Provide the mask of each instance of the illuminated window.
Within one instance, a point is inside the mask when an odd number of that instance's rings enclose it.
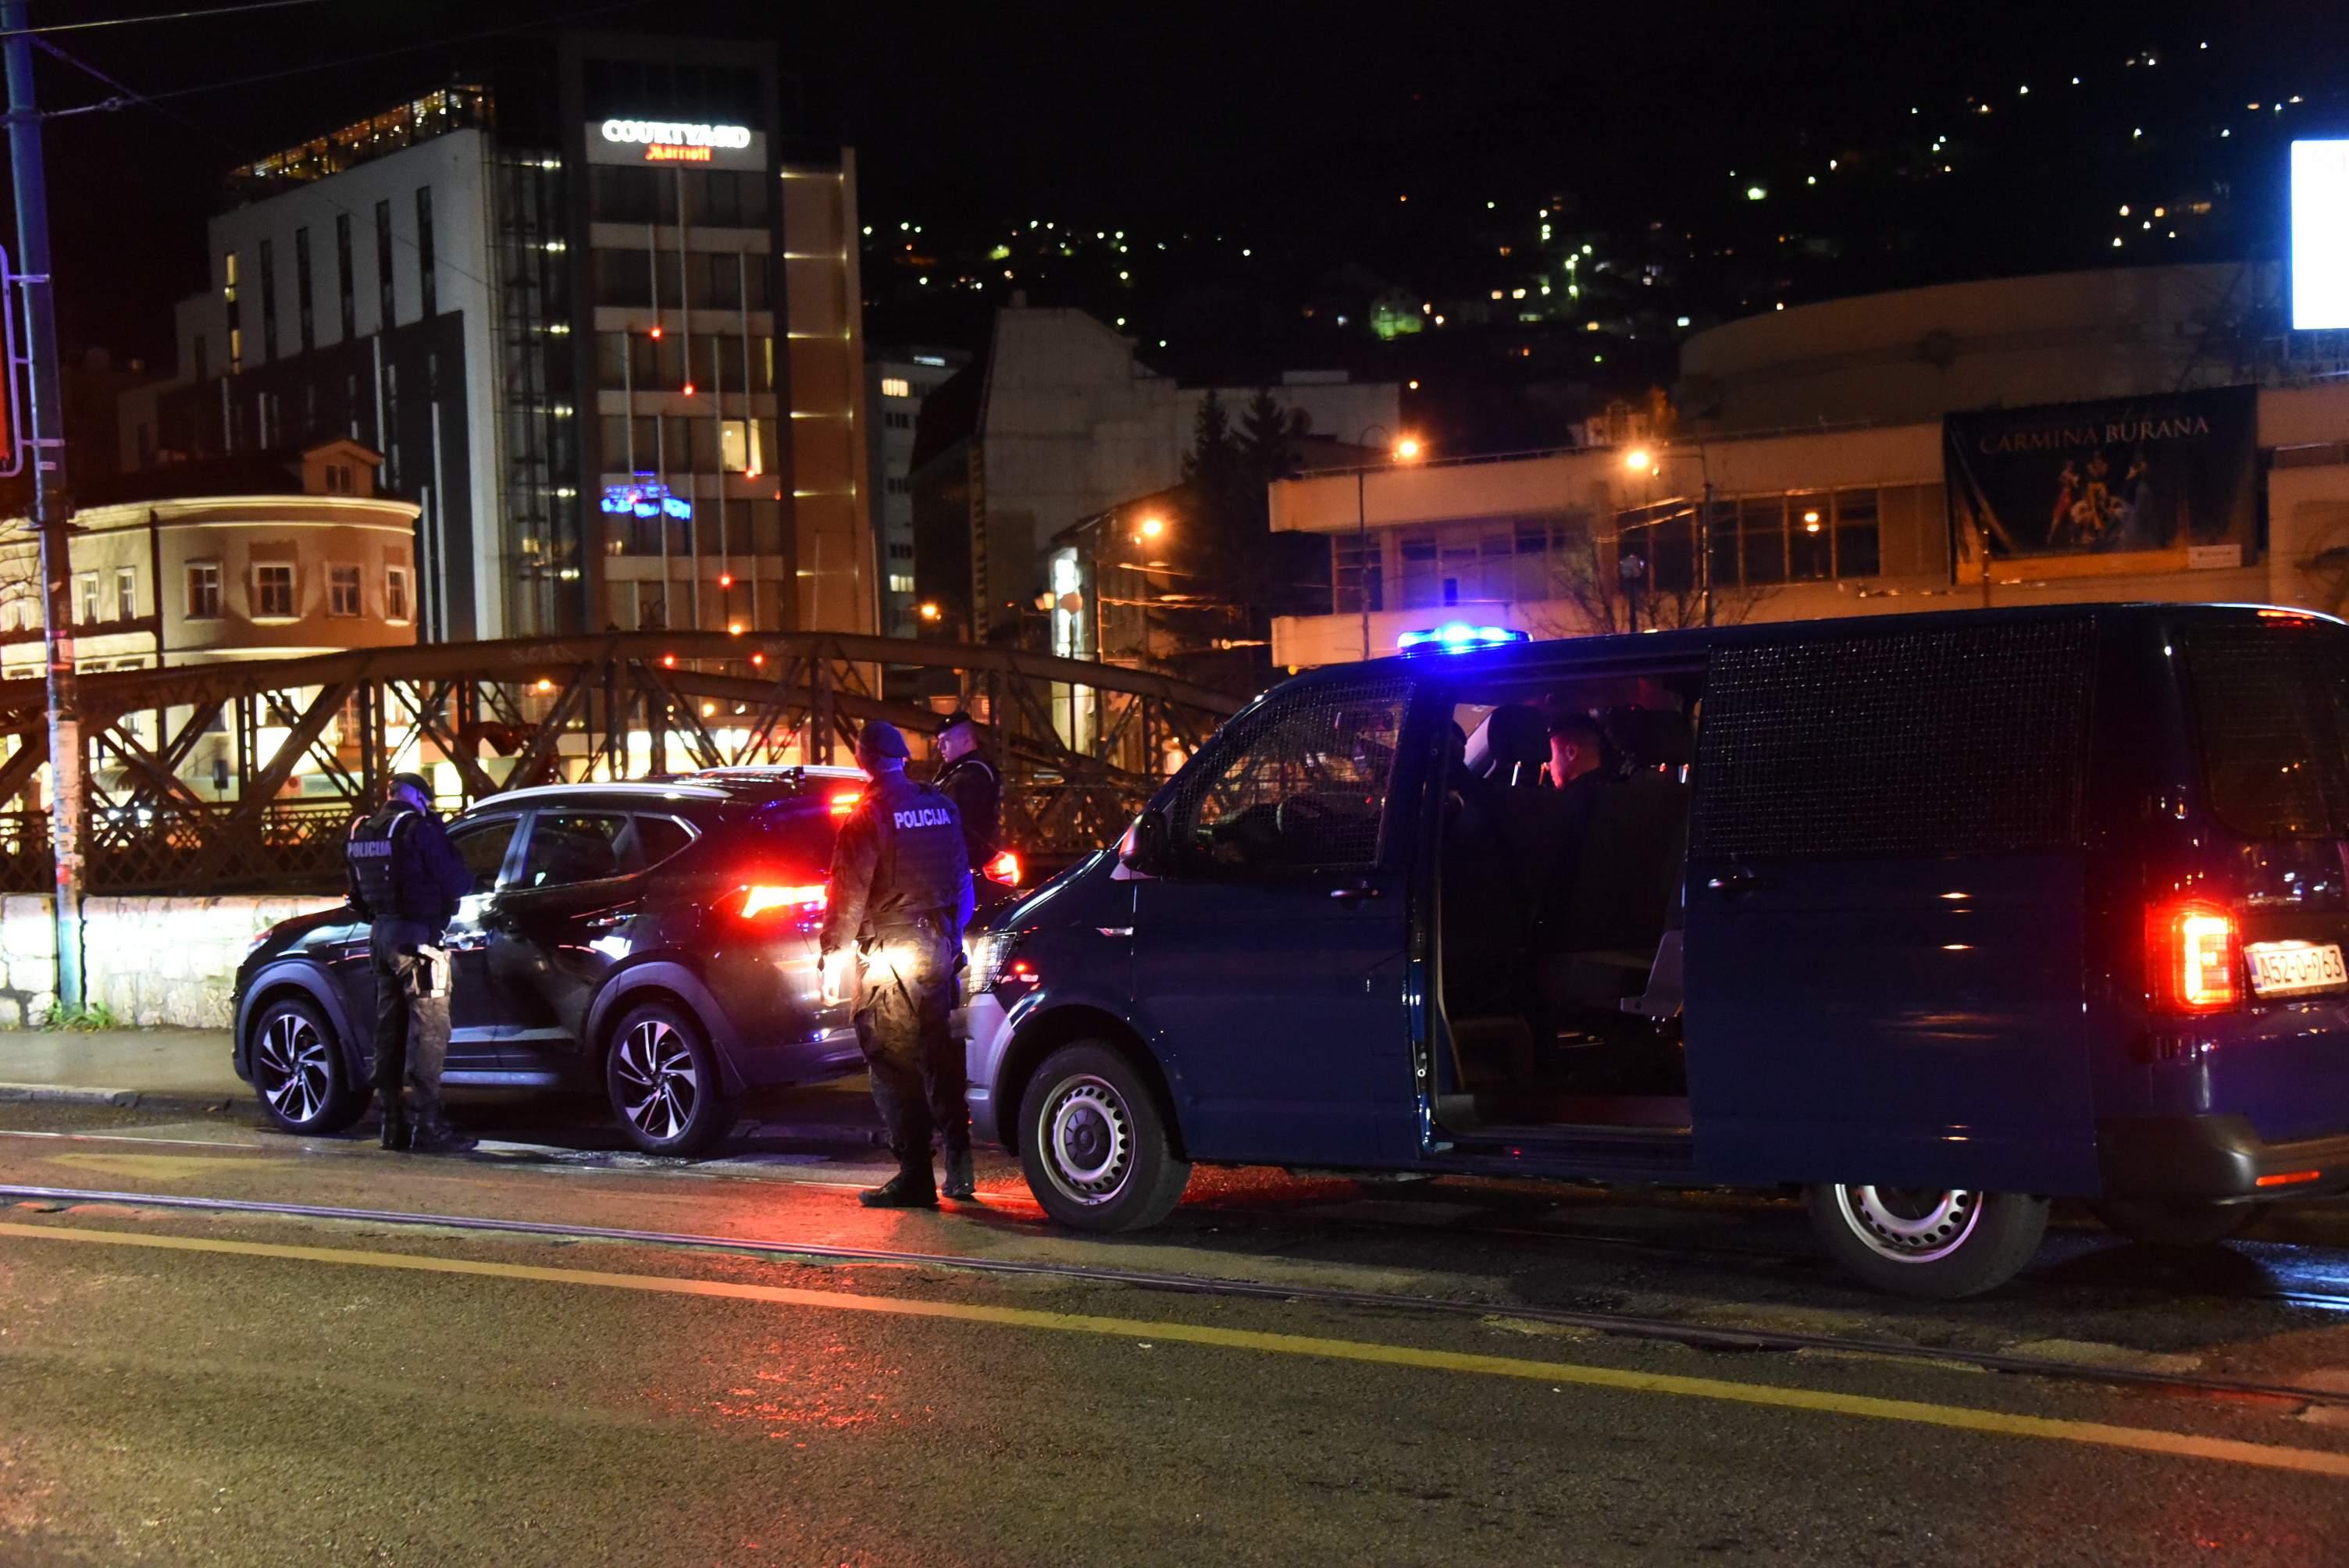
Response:
[[[135,568],[119,567],[116,573],[117,619],[127,621],[137,618],[137,573]]]
[[[353,617],[361,614],[361,571],[357,565],[335,565],[330,567],[330,587],[329,614],[336,616]]]
[[[727,472],[743,472],[749,465],[749,438],[745,421],[738,418],[719,421],[720,469]]]
[[[887,579],[889,592],[911,594],[915,590],[915,580],[912,574],[891,573]]]
[[[409,573],[406,568],[393,567],[387,570],[386,593],[387,619],[396,622],[406,622],[410,616],[409,598]]]
[[[77,581],[80,610],[79,624],[86,625],[94,624],[99,620],[99,596],[98,574],[93,572],[78,574]]]
[[[217,562],[191,563],[186,569],[186,617],[191,620],[217,618],[221,614],[221,568]]]
[[[258,617],[289,619],[295,616],[295,567],[289,563],[266,563],[255,565],[254,582],[254,614]]]
[[[911,389],[907,380],[901,377],[884,377],[881,382],[882,396],[888,397],[907,397],[911,396]]]

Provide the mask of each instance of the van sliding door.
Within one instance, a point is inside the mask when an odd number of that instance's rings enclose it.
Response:
[[[2084,1026],[2082,809],[2093,680],[2094,621],[2085,614],[1900,629],[1832,624],[1768,643],[1742,643],[1713,651],[1700,733],[1687,905],[1686,1050],[1697,1167],[1709,1179],[1738,1183],[1837,1181],[2069,1193],[2097,1191],[2094,1111]]]

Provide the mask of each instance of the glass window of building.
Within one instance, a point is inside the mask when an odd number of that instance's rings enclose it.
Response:
[[[137,573],[134,567],[119,567],[116,572],[116,591],[117,618],[125,621],[134,620],[138,617],[137,598]]]
[[[437,315],[436,267],[430,187],[417,188],[415,194],[420,314],[426,320]]]
[[[881,381],[881,394],[886,397],[907,397],[911,396],[910,387],[906,379],[900,377],[885,377]]]
[[[305,226],[296,230],[295,260],[296,277],[298,331],[301,352],[307,354],[316,347],[310,230]]]
[[[1789,580],[1797,582],[1826,580],[1834,575],[1832,557],[1832,523],[1830,498],[1826,492],[1798,492],[1788,497],[1786,506]]]
[[[263,563],[255,565],[254,580],[254,614],[258,617],[289,619],[295,617],[295,567],[289,563]]]
[[[329,567],[330,582],[329,614],[340,617],[354,617],[361,614],[361,571],[357,565],[337,565]]]
[[[391,203],[388,198],[378,201],[375,208],[376,249],[378,294],[378,331],[388,331],[396,325]]]
[[[186,569],[186,617],[190,619],[216,619],[221,614],[221,568],[217,562],[201,562],[189,564]]]
[[[79,624],[88,625],[97,624],[100,618],[98,576],[94,571],[77,574],[77,583],[79,608]]]
[[[354,263],[351,213],[338,213],[336,220],[341,335],[341,341],[348,343],[357,337],[355,305]]]
[[[263,339],[264,362],[274,362],[277,357],[278,340],[274,242],[264,238],[259,243],[259,262],[261,275],[261,310],[263,317]]]
[[[1840,490],[1834,496],[1836,573],[1838,577],[1874,576],[1880,571],[1878,521],[1879,503],[1878,491],[1873,489]]]
[[[394,622],[407,622],[410,617],[408,569],[401,567],[387,568],[386,587],[386,619]]]

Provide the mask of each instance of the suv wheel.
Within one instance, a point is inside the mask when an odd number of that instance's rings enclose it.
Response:
[[[669,1002],[649,1002],[629,1010],[616,1030],[606,1065],[607,1095],[622,1129],[638,1150],[652,1154],[688,1156],[701,1152],[733,1126],[733,1109],[724,1095],[715,1057],[690,1012]]]
[[[1103,1043],[1084,1040],[1063,1047],[1046,1059],[1030,1081],[1021,1101],[1019,1147],[1024,1173],[1031,1191],[1047,1213],[1065,1225],[1098,1232],[1131,1231],[1158,1224],[1174,1209],[1187,1182],[1191,1165],[1175,1153],[1166,1123],[1148,1084],[1127,1058]]]
[[[342,1046],[320,1008],[305,997],[284,997],[265,1005],[253,1023],[249,1057],[251,1077],[264,1113],[282,1130],[298,1134],[323,1135],[342,1131],[365,1112],[373,1090],[354,1083]]]
[[[1811,1188],[1806,1201],[1814,1229],[1826,1249],[1844,1268],[1868,1283],[1898,1295],[1930,1299],[1958,1299],[1987,1292],[2013,1278],[2035,1253],[2048,1222],[2048,1202],[2024,1194],[1880,1186],[1821,1185]]]

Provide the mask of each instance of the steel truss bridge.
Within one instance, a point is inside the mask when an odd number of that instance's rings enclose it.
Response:
[[[1167,771],[1240,704],[1228,695],[1154,673],[1000,648],[821,633],[755,635],[654,632],[365,650],[295,658],[82,675],[85,891],[101,895],[338,885],[347,824],[396,770],[419,769],[468,804],[510,789],[565,780],[640,779],[715,767],[847,761],[859,723],[876,717],[926,734],[957,702],[989,723],[1004,777],[1006,829],[1013,842],[1041,860],[1088,852],[1114,838]],[[54,887],[47,811],[34,810],[49,740],[42,682],[0,681],[0,891],[34,892]],[[924,702],[889,700],[879,679],[884,665],[907,670]]]

